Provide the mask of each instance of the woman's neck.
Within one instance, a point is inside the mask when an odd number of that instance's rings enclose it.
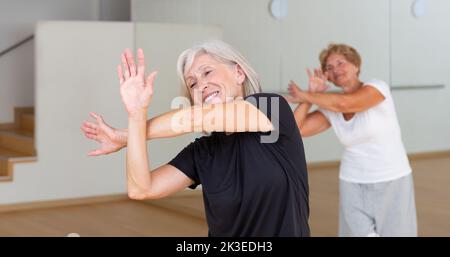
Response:
[[[346,93],[352,93],[354,92],[362,86],[364,84],[358,79],[354,79],[356,80],[351,81],[348,85],[343,88],[345,94]]]

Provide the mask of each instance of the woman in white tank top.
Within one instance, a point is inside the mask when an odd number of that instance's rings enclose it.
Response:
[[[340,189],[339,236],[417,236],[417,227],[413,183],[410,165],[402,142],[400,130],[391,93],[388,85],[382,80],[374,79],[364,82],[359,79],[361,64],[361,57],[353,47],[342,44],[331,44],[320,53],[321,69],[316,69],[313,73],[308,70],[309,82],[308,92],[303,91],[293,82],[289,82],[289,92],[288,101],[299,104],[294,113],[297,124],[303,137],[316,135],[332,127],[345,150],[340,164]],[[342,90],[342,93],[327,93],[327,80]],[[309,112],[313,104],[319,106],[316,111]]]

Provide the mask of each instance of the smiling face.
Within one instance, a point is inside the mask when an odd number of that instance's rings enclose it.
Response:
[[[192,100],[195,105],[204,105],[222,103],[233,100],[237,97],[244,97],[243,83],[245,79],[245,74],[238,64],[229,64],[221,62],[207,54],[202,54],[197,56],[196,56],[191,66],[186,69],[184,73],[184,79]]]
[[[331,53],[328,57],[326,61],[325,70],[327,77],[327,79],[337,86],[343,88],[345,92],[345,87],[353,85],[355,81],[358,81],[359,67],[348,61],[343,55],[335,53]]]

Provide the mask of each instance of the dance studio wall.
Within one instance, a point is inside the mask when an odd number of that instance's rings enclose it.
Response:
[[[34,34],[34,23],[39,20],[50,19],[58,19],[94,20],[98,18],[96,1],[86,0],[79,1],[65,0],[60,1],[48,0],[29,1],[27,0],[0,1],[0,50],[3,50],[26,38]],[[15,107],[34,106],[34,44],[32,40],[0,58],[0,76],[2,79],[0,89],[0,123],[13,122],[14,116],[13,112]]]
[[[35,0],[31,1],[27,0],[1,0],[0,5],[0,51],[5,49],[34,34],[35,22],[41,20],[129,20],[129,0]],[[15,107],[34,106],[34,41],[32,40],[0,58],[0,75],[1,79],[0,92],[0,123],[6,123],[13,122],[13,112]]]
[[[361,76],[363,80],[374,78],[382,79],[391,84],[405,145],[409,153],[449,150],[450,146],[450,78],[447,74],[450,69],[450,33],[442,33],[450,31],[450,0],[438,0],[428,1],[425,16],[417,18],[412,16],[411,9],[412,0],[341,0],[337,1],[323,0],[304,0],[288,1],[288,16],[282,20],[276,20],[269,14],[269,0],[156,0],[152,1],[132,0],[131,15],[133,21],[179,23],[213,25],[221,26],[224,31],[224,39],[236,47],[248,58],[259,74],[265,91],[285,93],[288,80],[293,79],[305,89],[307,84],[306,67],[319,67],[318,54],[329,42],[343,42],[355,46],[361,53],[363,60]],[[304,140],[308,161],[327,161],[340,159],[342,148],[330,128],[326,133]],[[434,84],[446,86],[437,88],[425,87]],[[411,86],[419,86],[419,89],[406,89]]]

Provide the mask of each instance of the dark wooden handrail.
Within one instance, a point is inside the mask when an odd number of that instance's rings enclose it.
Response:
[[[0,57],[1,57],[6,54],[22,45],[26,43],[34,38],[34,35],[30,35],[32,36],[29,36],[17,43],[11,46],[0,52]]]

